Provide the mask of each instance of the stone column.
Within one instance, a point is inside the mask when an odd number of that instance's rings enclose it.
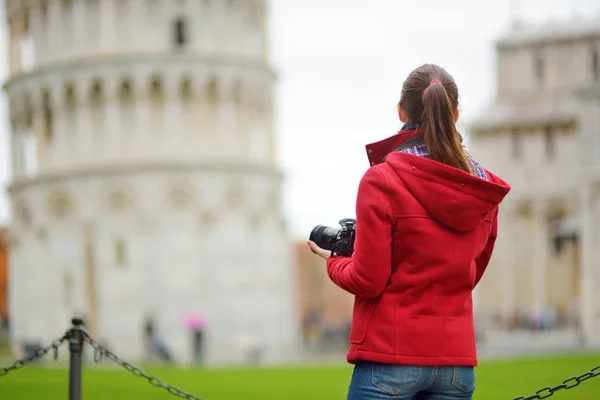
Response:
[[[50,1],[48,4],[48,22],[46,32],[48,46],[47,47],[47,61],[54,62],[62,57],[63,44],[62,42],[63,36],[63,22],[61,18],[61,1]]]
[[[16,165],[19,176],[26,179],[28,177],[26,153],[27,149],[26,144],[26,138],[28,131],[27,109],[28,105],[25,100],[24,93],[19,93],[14,115],[16,126],[15,136],[13,136],[16,144]]]
[[[8,57],[8,65],[10,74],[16,70],[15,65],[16,56],[15,51],[15,34],[14,21],[9,20],[7,25],[8,27],[8,41],[7,45]]]
[[[61,46],[63,49],[65,58],[74,56],[75,44],[78,40],[78,32],[74,31],[77,24],[74,13],[75,3],[81,3],[73,0],[71,3],[67,2],[61,2],[61,28],[62,32],[61,39]]]
[[[182,115],[181,110],[182,106],[179,94],[179,75],[178,71],[167,68],[164,72],[163,79],[164,124],[161,134],[165,144],[166,150],[168,154],[173,154],[179,150],[183,143],[187,143],[182,131]]]
[[[75,132],[76,140],[76,150],[78,161],[80,162],[84,160],[88,161],[93,159],[93,155],[97,150],[94,145],[93,140],[94,131],[91,125],[90,89],[89,83],[87,79],[82,79],[77,81],[76,111],[77,131]]]
[[[100,19],[100,32],[98,33],[100,36],[100,47],[102,52],[109,52],[114,49],[115,43],[115,36],[116,21],[114,0],[102,0],[99,2],[100,8],[100,15],[96,17]]]
[[[133,75],[133,85],[135,104],[135,120],[136,120],[134,132],[130,133],[134,136],[131,138],[132,148],[132,154],[134,158],[140,158],[148,154],[148,147],[156,147],[156,139],[153,134],[154,132],[151,125],[151,104],[149,94],[149,76],[141,73],[137,73]]]
[[[21,50],[20,43],[22,32],[21,26],[22,24],[20,19],[16,16],[9,21],[9,60],[10,72],[13,73],[19,71],[21,68]]]
[[[190,142],[194,144],[195,149],[190,149],[190,154],[197,156],[200,152],[203,156],[209,154],[215,142],[212,127],[212,121],[215,115],[210,111],[208,94],[206,89],[209,81],[206,71],[200,70],[197,75],[197,81],[195,81],[195,97],[194,106],[196,109],[191,119],[191,124],[193,131],[189,132]]]
[[[34,103],[36,111],[36,125],[39,130],[37,133],[39,140],[39,151],[44,153],[39,157],[44,166],[52,167],[55,157],[57,125],[55,114],[56,96],[54,86],[49,86],[47,92],[42,92],[34,96]],[[51,121],[46,121],[46,110],[49,109],[52,115]],[[50,131],[51,136],[47,135]]]
[[[45,50],[46,36],[46,32],[41,31],[42,25],[40,4],[34,4],[29,7],[29,32],[34,44],[34,62],[32,67],[35,67],[40,61]]]
[[[238,145],[236,141],[235,122],[235,110],[233,104],[231,78],[227,76],[220,76],[218,87],[217,116],[217,128],[215,133],[218,137],[219,148],[221,153],[219,156],[224,156],[229,159],[232,154],[234,154]]]
[[[512,202],[500,206],[499,221],[499,234],[494,253],[498,255],[500,259],[500,267],[503,271],[501,284],[502,300],[501,310],[504,318],[512,318],[515,314],[517,310],[516,295],[516,282],[518,278],[517,271],[517,262],[516,241],[520,240],[519,233],[523,231],[523,222],[522,218],[518,213],[517,205]]]
[[[137,118],[137,113],[138,101],[140,98],[137,93],[139,83],[131,76],[127,77],[127,82],[129,85],[129,92],[126,97],[122,91],[122,86],[123,82],[119,82],[119,98],[118,102],[119,106],[120,124],[122,134],[120,137],[121,148],[120,149],[120,153],[128,158],[137,146],[135,143],[137,131],[139,133],[138,125],[140,122]]]
[[[45,127],[44,122],[44,112],[42,96],[39,93],[32,96],[33,118],[33,133],[36,139],[36,145],[38,165],[38,170],[42,172],[47,163],[47,150],[48,144],[45,137],[44,132]]]
[[[209,21],[210,27],[210,31],[207,32],[210,36],[210,47],[209,51],[212,53],[224,54],[228,53],[229,48],[228,47],[228,23],[227,12],[228,2],[224,1],[219,1],[215,2],[211,2],[210,10],[211,14]]]
[[[549,243],[547,217],[547,203],[542,199],[536,199],[533,203],[532,217],[534,227],[532,236],[533,240],[533,261],[532,270],[533,274],[532,291],[533,299],[532,310],[536,317],[540,317],[547,305],[547,271]]]
[[[251,155],[249,151],[250,147],[251,121],[251,108],[253,103],[251,87],[249,81],[245,80],[242,86],[240,97],[236,105],[237,112],[236,129],[238,137],[237,141],[241,149],[240,157],[245,160],[251,160]]]
[[[124,1],[120,0],[113,3],[113,20],[114,40],[111,52],[127,52],[130,50],[131,42],[135,39],[133,38],[141,33],[135,31],[134,18],[134,14],[132,14],[131,5],[132,0]]]
[[[51,42],[50,22],[49,15],[49,6],[47,5],[44,7],[39,9],[40,18],[39,19],[39,35],[40,33],[39,42],[36,38],[36,51],[39,56],[37,58],[38,63],[46,63],[51,56],[50,50]]]
[[[600,221],[600,205],[599,188],[596,186],[596,194],[593,198],[594,220],[594,255],[591,270],[589,276],[589,287],[586,291],[586,296],[588,296],[591,310],[590,310],[589,314],[590,322],[589,320],[590,341],[596,348],[600,347],[600,296],[597,295],[597,288],[600,287],[600,236],[598,233]],[[594,292],[589,288],[593,288]]]
[[[21,179],[24,175],[24,157],[23,134],[23,130],[21,122],[22,121],[16,120],[13,125],[12,129],[11,142],[12,164],[12,175],[15,180]]]
[[[180,96],[181,122],[181,143],[185,143],[187,146],[179,146],[181,152],[187,158],[196,156],[199,144],[197,140],[198,134],[197,127],[194,122],[197,114],[202,112],[198,99],[200,95],[199,93],[197,81],[193,76],[189,76],[190,93],[186,97]]]
[[[227,52],[230,54],[243,54],[245,50],[244,41],[244,34],[246,30],[247,22],[244,18],[246,17],[247,9],[243,9],[246,5],[240,4],[243,2],[233,2],[229,5],[229,9],[227,12]]]
[[[269,24],[264,21],[267,21],[269,16],[267,7],[264,1],[259,2],[260,14],[260,20],[259,24],[262,28],[261,36],[262,50],[262,59],[265,63],[269,63],[270,45],[269,40],[270,34],[269,29]]]
[[[209,44],[212,39],[209,33],[212,22],[211,14],[212,10],[209,2],[197,2],[197,9],[193,15],[195,16],[190,19],[190,27],[189,32],[194,38],[191,44],[194,51],[201,52],[209,51]]]
[[[146,26],[148,17],[148,2],[144,0],[130,0],[129,11],[129,35],[130,37],[129,48],[136,52],[142,51],[147,34]]]
[[[256,93],[253,99],[254,101],[251,112],[251,122],[249,152],[254,163],[265,165],[271,164],[271,159],[275,157],[274,150],[272,133],[273,125],[273,121],[271,117],[271,107],[269,103],[269,96],[268,92],[269,88],[263,82],[259,82],[256,87]]]
[[[270,166],[275,167],[277,166],[277,151],[276,138],[277,136],[275,131],[276,129],[274,116],[275,110],[274,112],[275,103],[273,100],[273,88],[269,82],[268,91],[268,96],[265,108],[265,115],[264,115],[268,138],[267,141],[268,148],[265,153],[268,154],[268,160],[265,160]]]
[[[158,44],[166,43],[164,32],[164,30],[154,28],[157,26],[166,26],[166,8],[168,2],[163,1],[153,2],[145,1],[143,5],[143,12],[140,13],[139,26],[143,34],[139,35],[136,35],[139,45],[139,51],[156,50]],[[165,46],[160,46],[161,50]]]
[[[87,28],[88,18],[91,17],[87,12],[87,1],[74,1],[72,11],[72,54],[78,56],[83,54],[81,53],[87,53],[86,48],[86,43],[88,35]]]
[[[52,130],[53,135],[50,142],[51,165],[53,168],[61,164],[65,161],[65,157],[69,157],[68,129],[66,125],[65,110],[65,97],[64,88],[61,81],[57,81],[52,84],[49,91],[50,103],[50,107],[52,114],[53,129]]]
[[[62,162],[64,164],[71,164],[81,158],[81,154],[79,149],[81,130],[79,124],[80,115],[78,115],[80,111],[78,102],[80,95],[80,88],[76,79],[72,87],[72,97],[69,97],[66,87],[61,88],[63,95],[61,100],[62,118],[64,128],[62,133],[64,146],[63,147],[66,156]]]
[[[148,146],[151,150],[150,155],[156,158],[160,158],[164,157],[165,151],[165,147],[167,144],[167,120],[165,116],[166,102],[167,102],[165,93],[166,89],[164,80],[162,75],[155,74],[148,79],[147,87],[148,93],[146,96],[149,109],[149,132],[147,133],[149,142]],[[156,81],[160,87],[157,91],[153,88]]]
[[[105,148],[103,153],[105,157],[104,161],[114,160],[122,151],[122,144],[121,135],[125,133],[122,132],[122,126],[120,122],[118,91],[119,87],[117,79],[110,75],[103,76],[104,102],[105,132],[101,133],[105,135]]]
[[[103,19],[104,17],[103,12],[104,0],[90,0],[85,1],[84,14],[85,25],[82,25],[82,35],[81,42],[83,45],[87,54],[97,54],[103,50],[103,34],[104,24]]]
[[[586,342],[592,340],[595,334],[594,330],[595,308],[594,266],[597,262],[595,249],[597,234],[597,228],[594,223],[598,220],[596,213],[597,207],[595,203],[597,202],[592,184],[588,183],[582,186],[580,190],[580,200],[581,236],[580,241],[581,263],[580,288],[580,303],[581,333],[583,338]]]

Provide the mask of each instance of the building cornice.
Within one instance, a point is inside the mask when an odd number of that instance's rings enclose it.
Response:
[[[543,92],[531,94],[504,96],[500,97],[474,120],[469,125],[470,130],[476,134],[481,134],[503,130],[522,129],[529,130],[548,127],[549,126],[569,128],[577,124],[581,117],[581,103],[582,97],[578,90],[570,93],[563,93],[558,92]]]
[[[496,49],[509,49],[527,47],[532,45],[555,44],[586,40],[596,40],[600,39],[600,19],[596,18],[584,19],[537,26],[527,26],[518,28],[510,32],[496,42]]]
[[[597,83],[590,85],[583,89],[582,89],[576,93],[583,98],[588,99],[593,99],[600,100],[600,82],[597,82]]]
[[[134,66],[138,65],[150,68],[175,66],[180,69],[204,67],[208,70],[215,69],[231,68],[263,74],[274,80],[277,78],[275,71],[263,62],[234,57],[202,55],[196,54],[163,53],[159,54],[121,54],[89,56],[50,63],[45,64],[25,72],[14,74],[7,79],[3,85],[4,90],[8,90],[14,85],[33,78],[50,74],[59,74],[67,76],[79,71],[89,71],[95,69],[117,68],[124,66]]]
[[[543,184],[528,183],[526,186],[514,186],[511,190],[510,195],[510,199],[507,203],[502,206],[508,209],[514,208],[518,204],[522,202],[532,201],[535,202],[544,202],[548,203],[560,201],[569,201],[574,199],[573,193],[576,193],[582,182],[578,180],[567,185],[555,186]]]
[[[549,126],[558,127],[571,127],[577,123],[577,116],[557,116],[550,118],[504,118],[501,120],[487,120],[489,121],[480,120],[470,124],[470,131],[478,134],[482,134],[496,132],[502,130],[529,130],[542,129]]]
[[[265,175],[280,180],[284,178],[283,174],[279,169],[269,166],[247,163],[223,162],[191,162],[179,161],[177,162],[143,162],[127,165],[116,165],[85,167],[72,171],[48,172],[32,178],[20,179],[11,183],[8,187],[8,192],[14,192],[25,188],[49,183],[53,183],[81,178],[120,176],[134,175],[159,172],[166,173],[195,173],[201,171],[213,172],[238,173],[244,174]]]
[[[470,131],[479,134],[484,134],[490,132],[496,132],[500,130],[529,130],[542,129],[549,126],[569,128],[577,124],[579,117],[576,113],[562,112],[533,115],[521,115],[508,112],[505,113],[501,112],[495,113],[492,108],[485,117],[477,119],[469,124]]]

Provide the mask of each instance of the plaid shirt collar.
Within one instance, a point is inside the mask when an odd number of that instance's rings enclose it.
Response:
[[[366,145],[367,156],[371,166],[382,163],[387,155],[395,150],[399,145],[421,133],[421,131],[416,129],[412,129],[404,128],[408,125],[404,125],[402,129],[396,134],[383,140]]]
[[[395,151],[405,142],[423,133],[418,124],[409,124],[404,124],[397,134],[381,141],[370,144],[366,146],[368,158],[371,166],[378,164],[383,162],[389,153]],[[486,180],[489,179],[485,169],[465,150],[470,170],[472,174]],[[422,157],[431,158],[426,145],[422,142],[399,151],[404,153]],[[461,138],[461,144],[463,141],[462,135],[459,134]]]

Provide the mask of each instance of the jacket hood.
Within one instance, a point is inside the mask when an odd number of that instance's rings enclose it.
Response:
[[[390,165],[397,173],[408,189],[427,211],[440,222],[447,227],[457,231],[467,232],[479,226],[488,213],[498,206],[509,192],[511,188],[508,184],[498,177],[486,170],[489,180],[483,179],[442,163],[427,158],[399,152],[393,152],[388,155],[384,162]]]

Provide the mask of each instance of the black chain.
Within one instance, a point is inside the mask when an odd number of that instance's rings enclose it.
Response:
[[[178,397],[189,400],[203,400],[191,394],[181,390],[175,387],[164,383],[157,377],[148,375],[141,369],[122,360],[117,356],[93,340],[86,334],[84,336],[84,340],[92,346],[94,350],[94,361],[97,363],[101,361],[104,356],[127,370],[137,377],[145,378],[152,386],[162,388],[166,390],[171,394]]]
[[[84,341],[90,344],[94,350],[94,361],[97,363],[101,361],[104,356],[127,370],[137,377],[144,377],[152,386],[162,388],[171,394],[180,398],[191,400],[202,400],[202,399],[175,387],[164,383],[158,378],[154,376],[148,375],[141,369],[123,360],[90,338],[84,330],[83,335]],[[546,387],[539,390],[533,395],[526,397],[517,397],[512,400],[539,400],[548,398],[552,396],[558,391],[571,389],[578,386],[586,380],[600,376],[600,365],[583,374],[567,379],[562,383],[553,387]],[[58,360],[58,348],[68,339],[70,331],[66,335],[53,341],[50,345],[44,348],[40,348],[30,355],[18,361],[7,367],[0,367],[0,378],[6,375],[10,372],[24,367],[42,358],[52,351],[54,360]]]
[[[555,392],[565,389],[571,389],[578,386],[583,382],[591,378],[595,377],[600,376],[600,365],[587,372],[579,376],[573,377],[566,380],[561,384],[553,387],[546,387],[537,391],[535,394],[528,397],[519,397],[512,400],[524,400],[545,399],[550,397],[555,394]]]
[[[53,354],[53,357],[55,361],[58,359],[58,349],[67,339],[66,335],[61,338],[55,340],[48,346],[44,348],[40,348],[28,356],[22,359],[18,360],[11,365],[7,367],[0,367],[0,378],[6,375],[10,372],[24,367],[42,358],[46,355],[52,350]]]

